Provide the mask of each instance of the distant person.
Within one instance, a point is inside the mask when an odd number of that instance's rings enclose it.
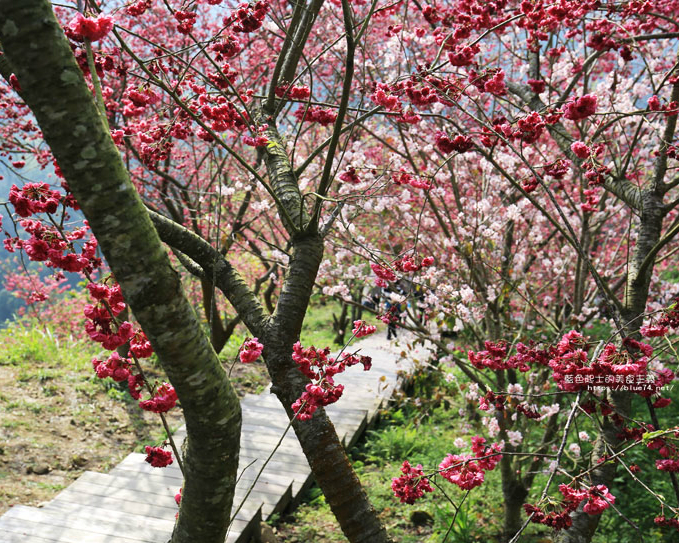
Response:
[[[399,294],[394,292],[387,287],[383,291],[387,313],[390,314],[390,319],[387,330],[387,339],[389,340],[397,338],[397,329],[396,322],[400,319],[400,315],[402,311],[402,296]]]

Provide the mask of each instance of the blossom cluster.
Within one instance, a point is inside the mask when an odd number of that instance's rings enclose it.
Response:
[[[66,208],[79,209],[78,204],[70,193],[67,182],[63,181],[62,186],[67,194],[63,194],[44,183],[27,183],[20,189],[15,185],[11,186],[9,200],[18,216],[24,218],[19,223],[30,236],[26,239],[8,237],[4,242],[6,249],[13,251],[17,249],[23,250],[30,259],[60,270],[83,273],[89,279],[92,272],[101,266],[102,262],[96,255],[97,242],[93,237],[83,243],[79,254],[75,249],[75,243],[85,238],[89,227],[85,221],[84,226],[68,231],[63,226],[63,219],[68,217]],[[177,397],[174,387],[166,383],[161,384],[150,399],[141,400],[141,389],[146,383],[136,363],[116,350],[127,344],[131,355],[137,359],[151,356],[154,350],[145,334],[131,323],[117,318],[126,308],[120,285],[107,280],[98,283],[91,281],[86,286],[94,303],[85,304],[83,311],[85,318],[85,333],[93,340],[112,352],[104,359],[96,357],[91,361],[98,379],[110,378],[117,382],[127,382],[131,396],[139,401],[140,408],[162,414],[176,405]],[[77,29],[85,39],[92,41],[99,39],[96,32],[106,32],[110,21],[104,17],[100,17],[93,23],[87,19],[77,18],[71,29]],[[165,466],[172,462],[171,454],[156,447],[147,447],[147,460],[154,466]],[[152,92],[128,88],[126,94],[131,103],[142,105],[157,100]],[[62,205],[62,220],[46,222],[32,216],[40,213],[55,214]],[[55,163],[55,172],[61,178],[61,171]]]
[[[427,477],[424,476],[422,464],[419,464],[413,468],[407,460],[402,463],[401,471],[404,475],[392,479],[391,487],[395,496],[399,499],[401,503],[414,504],[416,500],[422,497],[425,492],[432,492],[433,489]]]
[[[430,180],[423,178],[414,176],[409,173],[403,168],[401,168],[399,173],[392,176],[392,179],[396,185],[408,185],[414,188],[419,189],[428,190],[432,188],[432,183]]]
[[[84,309],[84,313],[87,319],[85,329],[89,337],[94,341],[100,343],[106,350],[113,350],[125,344],[134,336],[135,332],[132,323],[125,321],[121,323],[116,322],[115,317],[125,309],[126,305],[123,299],[120,287],[117,283],[110,287],[104,284],[89,283],[88,288],[91,296],[98,303],[94,304],[87,304]]]
[[[241,33],[249,33],[253,32],[261,27],[269,9],[269,5],[267,1],[260,0],[252,4],[248,3],[240,3],[234,13],[229,16],[224,18],[224,27],[230,27],[234,32]]]
[[[465,490],[470,490],[484,483],[485,472],[494,470],[502,457],[500,453],[503,447],[502,443],[494,443],[489,447],[485,447],[486,439],[479,436],[473,436],[471,439],[473,455],[466,454],[460,455],[449,454],[439,465],[439,473],[447,480]]]
[[[283,97],[292,99],[297,100],[305,100],[309,98],[311,94],[310,88],[307,86],[279,85],[281,86],[276,87],[275,92],[276,96],[283,98]]]
[[[441,131],[437,131],[435,135],[435,144],[439,151],[444,154],[450,154],[454,152],[461,153],[465,153],[473,149],[474,143],[470,137],[459,134],[456,135],[451,138],[449,135]]]
[[[438,465],[438,472],[443,478],[465,490],[470,490],[484,483],[485,472],[493,470],[501,460],[502,443],[494,443],[487,447],[485,438],[478,436],[472,436],[471,441],[472,454],[456,455],[450,454]],[[408,461],[404,461],[401,470],[404,475],[393,479],[391,487],[394,494],[403,503],[412,504],[426,492],[433,492],[428,478],[424,476],[422,466],[418,465],[413,468]]]
[[[337,118],[337,113],[330,108],[324,109],[319,106],[306,107],[302,106],[293,113],[295,117],[302,122],[318,123],[323,126],[328,126],[333,124]]]
[[[406,255],[401,258],[394,261],[392,265],[395,270],[402,273],[411,273],[419,271],[424,268],[434,265],[434,258],[431,256],[423,257],[418,264],[411,255]],[[397,277],[392,269],[372,262],[370,266],[377,278],[375,282],[377,286],[386,287],[388,282],[396,281]]]
[[[153,397],[147,400],[143,400],[139,402],[139,406],[144,410],[156,413],[165,413],[175,406],[178,398],[175,390],[173,386],[167,383],[163,383],[158,387]]]
[[[679,531],[679,518],[668,518],[663,515],[660,515],[654,519],[654,523],[660,526],[662,526],[674,528]]]
[[[25,218],[37,213],[55,213],[62,199],[62,194],[58,191],[54,190],[46,183],[27,183],[20,189],[14,184],[10,187],[9,199],[18,215]]]
[[[45,262],[47,266],[72,272],[90,273],[101,265],[101,260],[96,256],[97,242],[93,237],[83,242],[79,254],[76,251],[75,243],[84,239],[89,228],[87,222],[81,227],[68,232],[59,229],[55,226],[46,224],[40,220],[27,218],[39,213],[55,213],[60,203],[65,207],[78,209],[77,203],[68,192],[68,185],[64,182],[62,186],[67,192],[65,196],[44,183],[27,183],[21,190],[15,185],[11,186],[9,199],[18,215],[25,218],[18,223],[31,236],[27,239],[7,237],[4,241],[5,249],[11,252],[22,249],[32,261]]]
[[[263,350],[264,346],[259,341],[257,337],[246,339],[242,345],[239,354],[239,358],[242,363],[251,363],[257,360],[261,354]]]
[[[116,351],[111,353],[106,361],[99,360],[98,358],[92,358],[92,364],[98,378],[102,379],[110,377],[117,382],[127,381],[130,375],[130,370],[132,363],[130,359],[126,358],[122,358],[118,352]]]
[[[353,322],[353,326],[352,333],[354,337],[359,338],[365,337],[372,334],[376,332],[376,326],[372,325],[368,325],[365,321],[361,320],[357,320]]]
[[[105,37],[113,28],[113,17],[106,15],[100,15],[93,19],[84,17],[81,13],[77,13],[74,18],[70,21],[65,29],[67,37],[73,41],[80,42],[87,40],[94,42],[98,41]]]
[[[563,496],[563,500],[556,510],[547,512],[537,506],[530,504],[524,504],[524,509],[530,517],[531,522],[543,524],[557,530],[570,528],[572,524],[570,513],[576,510],[582,502],[587,501],[583,507],[584,512],[591,515],[598,515],[615,503],[615,498],[604,485],[597,485],[582,489],[575,489],[568,485],[560,484],[559,489]]]
[[[145,451],[147,455],[145,461],[152,465],[154,467],[165,467],[173,463],[172,453],[170,451],[166,451],[160,447],[145,446]]]
[[[584,389],[592,382],[611,388],[619,388],[627,384],[643,380],[649,385],[637,391],[641,396],[650,396],[657,393],[659,389],[674,379],[674,374],[668,369],[656,370],[654,376],[648,376],[648,365],[653,353],[653,348],[649,345],[630,338],[625,338],[620,348],[611,343],[606,345],[596,360],[588,360],[584,337],[576,331],[571,331],[564,336],[557,346],[549,362],[549,367],[553,370],[552,377],[561,390],[572,392]]]
[[[473,366],[479,369],[484,369],[486,368],[494,370],[517,369],[522,372],[528,372],[531,368],[530,364],[539,363],[545,364],[544,359],[544,354],[536,349],[528,347],[522,343],[518,343],[516,347],[517,354],[507,358],[508,346],[506,342],[502,341],[496,342],[484,341],[485,350],[476,352],[472,351],[468,351],[468,359]]]
[[[344,389],[343,385],[335,383],[334,376],[345,371],[347,367],[359,364],[363,365],[365,372],[371,368],[371,357],[365,355],[345,354],[338,359],[329,356],[330,347],[320,350],[313,347],[303,348],[299,340],[293,347],[292,357],[301,372],[313,382],[306,384],[305,390],[302,394],[292,405],[292,409],[300,420],[310,420],[318,407],[329,405],[336,402],[341,396]]]
[[[349,166],[346,171],[339,175],[339,179],[348,183],[357,184],[361,182],[361,180],[357,174],[355,168],[351,166]]]

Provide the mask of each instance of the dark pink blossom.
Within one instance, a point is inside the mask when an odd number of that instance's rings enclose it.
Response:
[[[597,101],[597,96],[593,94],[588,94],[573,100],[564,105],[563,108],[564,118],[575,121],[584,119],[596,113]]]

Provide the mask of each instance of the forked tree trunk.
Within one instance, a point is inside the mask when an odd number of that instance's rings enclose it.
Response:
[[[292,252],[274,314],[267,318],[260,302],[227,260],[205,240],[178,224],[155,213],[150,214],[162,239],[201,266],[208,277],[215,277],[215,284],[223,292],[252,334],[260,338],[264,346],[263,354],[272,383],[272,388],[291,418],[291,405],[303,393],[308,382],[292,360],[292,346],[298,340],[323,254],[323,239],[315,229],[308,227],[309,218],[301,202],[301,195],[279,134],[271,124],[266,134],[269,140],[280,144],[267,147],[265,158],[270,181],[285,209],[281,212],[283,224],[291,231],[290,243]],[[318,483],[342,530],[351,543],[386,543],[390,540],[357,477],[333,426],[320,408],[310,421],[295,421],[293,427]],[[295,233],[293,225],[307,226],[306,231]]]
[[[7,66],[15,73],[22,88],[21,95],[33,113],[90,225],[131,309],[146,333],[179,397],[186,421],[188,444],[184,460],[185,480],[179,518],[171,539],[171,543],[223,543],[231,508],[237,473],[241,416],[239,402],[190,304],[184,295],[178,275],[174,270],[143,205],[130,180],[119,153],[100,114],[48,0],[0,0],[0,38]]]

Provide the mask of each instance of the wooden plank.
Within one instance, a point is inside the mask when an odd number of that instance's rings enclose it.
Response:
[[[35,536],[31,536],[24,533],[16,533],[2,530],[2,526],[0,523],[0,533],[2,537],[2,543],[55,543],[55,539],[48,539],[41,537]]]
[[[62,501],[63,500],[54,499],[39,510],[50,512],[55,512],[62,515],[75,515],[94,520],[114,520],[120,518],[133,529],[142,529],[146,527],[150,527],[159,530],[172,531],[175,523],[174,518],[170,520],[148,517],[146,516],[103,509],[93,505],[86,505]]]
[[[160,519],[170,521],[174,524],[175,515],[178,510],[176,506],[172,509],[161,506],[154,506],[149,504],[129,501],[129,500],[104,496],[96,496],[79,492],[72,492],[69,487],[60,494],[54,501],[62,505],[69,501],[71,507],[85,506],[90,508],[95,502],[98,509],[113,513],[117,512],[121,514],[142,516],[148,519]],[[263,493],[255,491],[248,503],[236,517],[232,526],[233,532],[239,534],[248,528],[258,513],[259,505],[252,507],[253,501],[262,499]],[[84,538],[72,543],[94,543],[88,539]],[[171,529],[161,541],[165,543],[171,531]],[[118,543],[119,539],[109,539],[110,543]],[[126,539],[120,543],[127,543]],[[245,493],[241,493],[241,498]],[[263,497],[268,499],[268,495]]]
[[[106,488],[126,488],[133,491],[137,491],[165,496],[169,495],[173,497],[179,490],[176,484],[171,480],[162,484],[157,481],[149,481],[145,478],[132,479],[117,477],[113,475],[87,471],[82,474],[78,480],[83,483],[88,483],[102,486]]]
[[[347,405],[343,405],[347,402],[342,402],[342,397],[339,402],[326,407],[326,412],[331,413],[340,411],[344,413],[348,420],[359,420],[366,416],[367,409],[362,407],[357,407],[353,404]],[[243,424],[262,424],[266,425],[266,420],[262,423],[258,422],[271,411],[268,407],[250,405],[243,409]],[[362,394],[358,397],[375,399],[374,395]],[[291,428],[288,432],[294,434]],[[251,419],[258,421],[254,423]]]
[[[143,461],[144,455],[134,452],[109,473],[113,475],[125,475],[129,477],[157,477],[160,483],[177,489],[182,485],[183,477],[180,470],[172,466],[164,468],[154,468],[147,463]],[[271,470],[285,474],[304,482],[310,475],[311,471],[305,458],[275,455],[264,470]],[[262,463],[268,456],[270,452],[254,451],[250,449],[241,449],[239,474],[254,460],[254,465],[248,468],[249,472],[257,472]]]
[[[92,483],[93,477],[89,477],[85,480],[80,479],[74,483],[66,490],[62,494],[68,491],[86,495],[92,501],[97,500],[101,497],[122,501],[129,504],[124,511],[134,513],[134,507],[145,505],[151,507],[155,514],[150,516],[155,516],[159,518],[173,518],[178,509],[174,499],[175,492],[169,493],[157,493],[143,489],[144,480],[138,481],[142,489],[130,488],[132,480],[94,473],[91,475],[102,475],[102,484]],[[254,486],[252,494],[268,503],[277,504],[290,490],[290,485],[281,485],[271,482],[259,480]],[[235,495],[240,498],[245,495],[250,486],[246,480],[241,485],[237,485]],[[248,520],[244,515],[242,520]]]
[[[119,537],[141,542],[154,541],[161,541],[170,535],[174,526],[174,522],[169,522],[163,527],[144,525],[132,526],[127,520],[128,515],[109,511],[105,519],[101,515],[94,518],[83,515],[82,511],[68,514],[58,511],[17,506],[8,512],[4,517],[18,520],[28,524],[38,523],[60,528],[65,528],[104,535]]]
[[[103,509],[139,515],[166,520],[173,520],[178,509],[176,505],[170,507],[167,500],[159,500],[163,504],[139,501],[139,496],[135,502],[120,495],[114,497],[103,494],[102,488],[95,485],[81,485],[77,487],[72,485],[61,492],[54,501],[75,503],[90,506],[95,505]],[[128,497],[133,493],[129,492]]]
[[[104,484],[98,486],[91,481],[95,480],[91,477],[76,486],[76,490],[89,496],[97,496],[104,495],[109,498],[107,507],[124,507],[128,511],[134,511],[139,504],[147,506],[157,504],[163,508],[156,510],[143,509],[145,515],[153,514],[161,518],[170,518],[165,510],[170,509],[173,515],[177,510],[176,506],[168,508],[170,495],[161,495],[143,491],[145,486],[155,491],[160,485],[148,480],[152,476],[147,475],[137,480],[137,486],[142,488],[142,492],[129,486],[134,479],[121,477],[110,480],[101,480]],[[282,511],[292,498],[292,480],[287,480],[284,484],[260,478],[251,492],[252,481],[241,479],[235,490],[234,506],[239,505],[249,490],[250,495],[245,505],[237,515],[236,519],[249,520],[261,505],[265,507],[263,511],[268,515],[274,512]],[[112,502],[113,498],[137,504],[133,507]],[[68,493],[65,499],[74,500]],[[175,496],[173,491],[170,496]]]
[[[261,509],[263,517],[268,519],[271,514],[278,512],[282,512],[290,502],[292,498],[292,493],[291,486],[286,487],[285,492],[270,492],[258,490],[256,484],[253,490],[248,487],[237,487],[234,499],[233,511],[239,510],[235,518],[241,517],[243,510],[252,510]]]
[[[85,480],[77,480],[61,493],[71,492],[89,496],[93,504],[99,497],[103,497],[120,500],[124,500],[132,504],[146,504],[158,508],[166,509],[173,513],[177,511],[177,507],[174,498],[177,489],[167,492],[155,492],[148,490],[135,490],[124,484],[130,480],[120,479],[121,483],[120,486],[94,484]],[[111,478],[114,482],[118,478]],[[135,513],[132,508],[129,512]],[[60,495],[56,499],[60,499]]]
[[[284,412],[277,413],[270,409],[263,408],[265,409],[251,409],[243,410],[243,421],[250,423],[260,422],[266,424],[270,427],[280,429],[281,432],[285,430],[289,424],[289,420]]]
[[[128,458],[111,471],[110,475],[139,478],[143,481],[148,480],[169,487],[170,489],[179,488],[184,480],[180,471],[169,466],[165,468],[154,468],[143,461],[144,455],[139,453],[136,458]],[[265,468],[263,475],[265,476],[269,473],[294,480],[304,481],[311,475],[311,470],[306,463],[291,464],[272,460]],[[264,459],[260,456],[255,459],[241,454],[239,476],[247,465],[254,461],[253,465],[248,467],[243,477],[248,480],[252,480],[258,471]]]
[[[266,408],[256,407],[248,407],[248,410],[243,410],[243,428],[252,427],[257,427],[254,429],[264,428],[260,433],[269,434],[278,434],[280,438],[285,429],[279,426],[273,427],[268,422],[266,415]],[[363,423],[363,419],[367,418],[367,409],[354,409],[344,408],[340,405],[332,404],[337,406],[334,412],[342,411],[345,415],[344,419],[335,425],[339,435],[348,432],[355,432],[357,427],[360,427]],[[242,439],[248,440],[253,436],[258,435],[258,432],[244,432]],[[294,430],[290,428],[286,436],[292,436],[296,442]]]
[[[11,533],[48,538],[52,541],[63,543],[139,543],[139,540],[132,539],[87,531],[71,529],[66,527],[58,527],[48,524],[36,522],[27,523],[26,521],[12,518],[6,518],[3,516],[0,526],[0,530]],[[168,538],[166,534],[164,539],[148,539],[144,543],[163,543]]]
[[[153,538],[162,533],[164,543],[171,532],[177,508],[173,497],[184,480],[176,464],[159,470],[144,462],[145,454],[132,453],[107,475],[87,472],[43,509],[20,508],[0,518],[0,531],[7,525],[6,536],[0,537],[0,543],[99,543],[156,542]],[[347,385],[339,402],[327,407],[326,411],[343,441],[351,446],[375,419],[381,407],[401,383],[400,371],[412,368],[412,361],[399,359],[399,347],[392,345],[384,346],[382,338],[371,337],[356,344],[362,354],[373,357],[373,368],[367,373],[354,368],[337,376],[338,382]],[[272,459],[263,471],[239,514],[233,530],[227,537],[226,543],[244,543],[258,532],[260,519],[282,510],[312,482],[311,471],[293,431],[289,430]],[[243,419],[240,459],[241,476],[235,492],[235,505],[240,504],[258,473],[261,465],[275,447],[289,423],[286,412],[277,397],[267,391],[259,395],[248,394],[242,399]],[[186,426],[181,426],[174,435],[178,444],[186,438]],[[429,356],[425,349],[418,349],[416,356],[422,358]],[[28,531],[24,525],[36,520]]]

